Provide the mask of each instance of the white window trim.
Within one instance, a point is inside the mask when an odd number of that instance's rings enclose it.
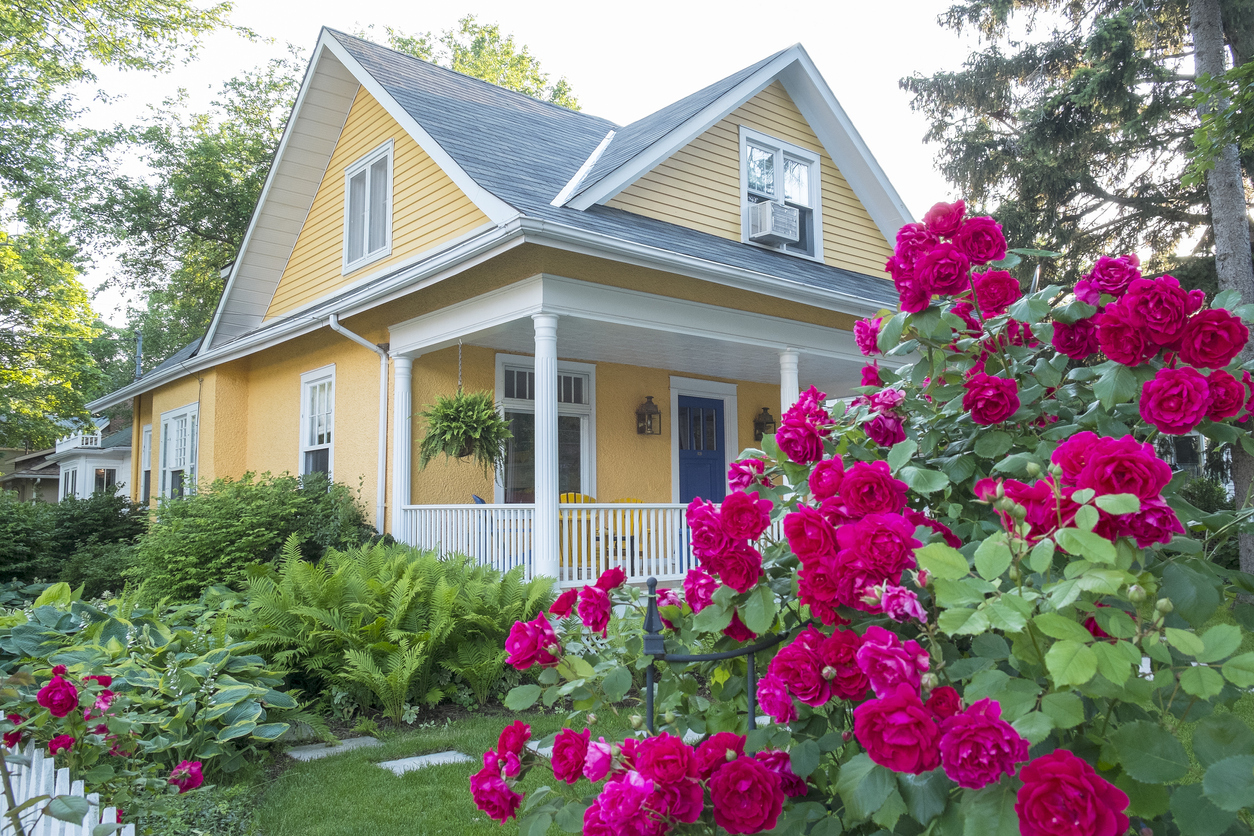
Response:
[[[160,498],[170,498],[169,467],[167,466],[169,447],[166,443],[165,425],[185,416],[189,418],[188,460],[185,469],[185,483],[184,498],[195,492],[198,475],[198,450],[201,433],[198,417],[199,409],[199,401],[184,406],[163,412],[160,416],[161,441],[158,452],[160,458],[159,481],[155,493]],[[191,429],[191,418],[196,418],[196,427],[193,440]]]
[[[678,400],[681,395],[704,398],[721,399],[724,404],[724,456],[723,471],[725,479],[728,466],[735,460],[739,453],[737,385],[722,382],[670,376],[670,400],[672,503],[680,503],[679,437],[677,417],[679,408]]]
[[[739,131],[740,175],[740,195],[742,207],[742,242],[757,247],[775,252],[781,252],[795,257],[823,263],[823,213],[821,201],[821,157],[814,152],[741,125]],[[805,160],[811,167],[809,186],[811,199],[810,204],[814,221],[813,235],[814,245],[814,254],[810,255],[789,250],[784,245],[772,246],[749,240],[749,208],[752,204],[748,197],[749,187],[747,159],[747,146],[751,140],[755,144],[779,149],[782,153]]]
[[[588,405],[558,403],[558,415],[579,415],[587,420],[586,448],[581,470],[582,494],[596,497],[596,451],[597,445],[596,422],[596,366],[592,364],[562,361],[557,362],[558,373],[585,374],[588,381],[587,391]],[[506,408],[515,411],[534,410],[534,401],[508,400],[504,399],[504,373],[506,366],[534,369],[534,357],[526,355],[516,355],[497,353],[495,365],[495,402],[499,405],[503,415]],[[503,504],[505,487],[498,474],[494,487],[494,504]]]
[[[78,462],[76,461],[74,467],[62,469],[59,491],[60,495],[58,501],[67,498],[78,498],[78,479],[79,473]]]
[[[335,364],[330,364],[301,374],[299,431],[298,438],[298,460],[296,471],[301,476],[305,475],[305,453],[312,450],[320,449],[325,445],[306,445],[307,399],[306,395],[309,387],[328,380],[331,384],[331,413],[330,428],[331,442],[326,447],[328,451],[328,478],[333,480],[334,468],[334,448],[337,437],[335,426],[337,389]]]
[[[142,426],[141,435],[141,445],[140,476],[137,497],[137,501],[143,501],[143,491],[144,475],[148,473],[149,487],[149,501],[151,500],[152,492],[151,474],[152,468],[152,440],[153,428],[151,423]]]
[[[390,255],[392,251],[393,197],[394,143],[390,138],[344,169],[344,203],[342,245],[342,275],[347,275]],[[371,165],[383,157],[387,159],[387,195],[386,199],[387,211],[385,222],[385,245],[380,249],[372,253],[364,252],[369,236],[369,215],[362,231],[367,241],[363,243],[363,256],[350,262],[348,253],[349,243],[349,224],[350,194],[349,185],[352,178],[363,171],[367,171]],[[367,191],[367,208],[369,205],[369,192]],[[370,177],[367,173],[367,185]]]

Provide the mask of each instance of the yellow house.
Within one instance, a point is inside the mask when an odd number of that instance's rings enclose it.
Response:
[[[682,507],[693,496],[722,499],[727,465],[743,447],[755,446],[755,417],[778,417],[810,383],[836,396],[858,385],[862,359],[851,337],[855,320],[896,303],[882,267],[907,210],[801,46],[792,46],[627,126],[554,106],[331,30],[323,30],[254,215],[208,333],[138,381],[92,404],[95,410],[131,400],[134,410],[132,494],[143,501],[178,495],[184,483],[255,472],[329,472],[335,480],[363,487],[378,528],[416,545],[461,551],[504,568],[515,565],[574,584],[615,563],[633,576],[680,577],[689,563]],[[515,434],[504,468],[495,480],[461,461],[416,468],[412,448],[424,429],[414,414],[458,385],[493,392]],[[648,401],[659,408],[661,434],[639,433],[637,410]]]

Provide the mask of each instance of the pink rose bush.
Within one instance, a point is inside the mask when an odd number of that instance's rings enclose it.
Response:
[[[1226,294],[1211,300],[1169,276],[1146,276],[1132,254],[1099,258],[1073,288],[1031,286],[1029,264],[1041,251],[1009,249],[999,224],[958,202],[939,204],[900,231],[886,268],[900,303],[858,324],[852,337],[868,363],[839,400],[811,386],[782,415],[777,432],[732,462],[723,499],[696,498],[686,509],[688,560],[656,594],[667,661],[655,660],[655,713],[645,718],[644,695],[633,690],[647,664],[638,642],[619,649],[601,639],[610,610],[642,621],[650,603],[638,587],[615,580],[562,594],[548,615],[516,625],[507,642],[510,664],[534,673],[538,686],[519,686],[512,702],[567,706],[568,725],[554,737],[551,767],[558,788],[522,811],[520,780],[538,764],[527,752],[502,756],[500,743],[471,782],[479,807],[495,818],[557,816],[598,836],[653,836],[717,828],[722,832],[987,833],[991,836],[1105,836],[1176,832],[1185,815],[1222,831],[1254,804],[1247,788],[1254,728],[1230,709],[1254,683],[1254,654],[1241,652],[1245,629],[1213,616],[1242,592],[1254,593],[1254,579],[1208,559],[1225,539],[1254,526],[1249,511],[1203,513],[1186,500],[1163,438],[1198,431],[1214,443],[1250,445],[1247,420],[1254,416],[1254,369],[1241,362],[1251,311]],[[634,733],[593,737],[592,714],[626,711]],[[756,641],[752,680],[745,655],[688,663],[689,654],[743,650]],[[1194,761],[1176,736],[1186,722],[1193,728]],[[573,797],[580,778],[593,782],[587,795]]]

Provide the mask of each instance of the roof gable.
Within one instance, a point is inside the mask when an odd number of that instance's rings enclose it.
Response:
[[[617,132],[564,205],[582,210],[608,201],[778,80],[791,98],[884,237],[891,241],[900,227],[912,219],[906,206],[799,43],[774,55]],[[627,138],[616,150],[616,145],[625,134]]]

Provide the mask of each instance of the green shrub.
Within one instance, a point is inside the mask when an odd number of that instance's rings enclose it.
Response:
[[[87,499],[66,498],[55,504],[20,502],[14,492],[0,492],[0,579],[24,581],[60,579],[68,561],[89,542],[96,546],[132,542],[146,531],[148,520],[147,508],[129,501],[129,497],[100,492]]]
[[[106,593],[119,594],[124,590],[127,574],[136,564],[136,544],[132,542],[103,542],[91,536],[62,565],[56,580],[67,583],[74,588],[83,587],[82,597],[89,600],[98,598]]]
[[[254,811],[262,793],[259,784],[242,782],[225,786],[209,786],[198,791],[176,796],[160,812],[144,813],[134,817],[127,816],[125,821],[136,823],[136,832],[142,836],[252,836],[258,832]]]
[[[218,583],[238,588],[243,582],[249,567],[275,560],[284,542],[293,534],[299,538],[306,558],[316,559],[329,548],[350,548],[368,540],[375,532],[366,524],[364,513],[353,491],[343,484],[329,483],[324,475],[315,474],[299,479],[290,475],[248,474],[238,480],[218,479],[190,497],[161,501],[153,524],[138,544],[137,561],[131,576],[143,584],[142,599],[149,602],[166,597],[176,600],[194,600],[205,588]]]
[[[1223,483],[1213,478],[1195,478],[1186,484],[1180,491],[1181,496],[1198,509],[1208,514],[1234,510],[1234,503]],[[1205,553],[1212,562],[1224,569],[1231,570],[1239,570],[1239,543],[1236,537],[1213,538],[1208,536],[1204,541]]]
[[[466,558],[443,559],[403,546],[377,544],[347,552],[331,551],[318,564],[304,561],[293,539],[286,544],[279,568],[260,567],[249,573],[246,619],[249,638],[277,664],[298,672],[298,684],[309,693],[330,693],[333,687],[348,692],[363,706],[377,705],[393,722],[400,722],[406,703],[434,705],[449,696],[449,681],[463,683],[483,705],[502,679],[505,639],[515,621],[530,619],[551,600],[552,581],[544,578],[523,583],[521,568],[502,575],[491,568],[475,566]],[[442,670],[452,674],[452,681],[441,676]]]

